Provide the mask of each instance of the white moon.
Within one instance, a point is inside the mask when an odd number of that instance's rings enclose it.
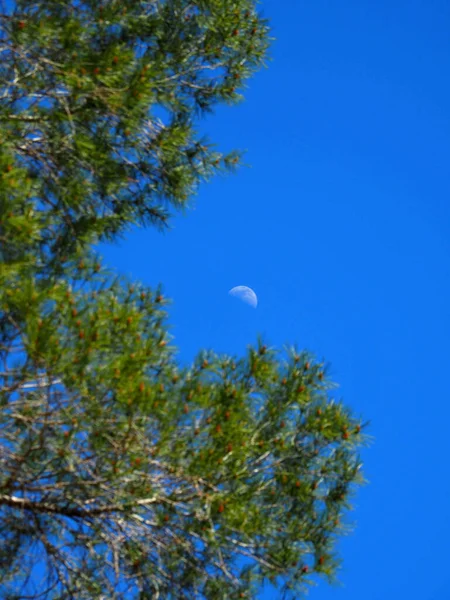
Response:
[[[256,309],[258,300],[256,295],[254,291],[250,288],[246,286],[237,286],[232,288],[229,292],[229,294],[239,299],[248,304]]]

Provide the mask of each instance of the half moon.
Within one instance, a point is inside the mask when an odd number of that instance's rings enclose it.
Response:
[[[230,295],[235,297],[255,308],[257,307],[258,300],[256,295],[254,291],[250,288],[246,286],[237,286],[232,288],[229,292]]]

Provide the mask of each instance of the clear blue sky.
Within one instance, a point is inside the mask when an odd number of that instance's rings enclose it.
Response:
[[[310,591],[310,600],[446,600],[450,597],[449,554],[450,520],[449,449],[450,391],[449,374],[450,308],[450,169],[450,3],[446,0],[264,0],[262,6],[277,39],[271,50],[273,62],[251,81],[245,104],[220,109],[204,126],[223,149],[244,148],[251,167],[203,187],[192,211],[173,220],[173,231],[163,236],[151,230],[133,231],[120,246],[101,248],[107,263],[151,286],[163,282],[165,293],[174,299],[169,316],[182,361],[189,360],[202,346],[238,354],[261,333],[276,347],[293,341],[331,362],[331,375],[340,385],[343,399],[371,422],[372,446],[363,453],[368,484],[355,498],[355,532],[340,545],[344,563],[340,576],[342,588],[331,588],[324,582]],[[260,300],[256,311],[226,295],[233,285],[253,286]],[[269,590],[261,598],[274,598]]]

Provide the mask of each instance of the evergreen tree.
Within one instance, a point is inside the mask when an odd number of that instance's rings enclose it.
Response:
[[[324,365],[295,347],[280,354],[258,342],[241,359],[202,352],[188,369],[179,365],[165,325],[165,300],[160,291],[131,283],[108,272],[91,248],[98,241],[113,240],[132,224],[166,226],[172,209],[182,209],[203,179],[240,161],[237,153],[223,155],[195,132],[197,118],[220,102],[236,102],[246,79],[262,64],[268,44],[268,27],[252,0],[86,0],[23,0],[12,3],[0,2],[0,526],[0,597],[5,598],[193,598],[226,599],[255,597],[263,582],[270,581],[287,597],[298,597],[320,574],[332,580],[338,563],[333,546],[346,527],[342,520],[353,489],[361,480],[357,447],[363,440],[362,425],[342,403],[334,401]]]

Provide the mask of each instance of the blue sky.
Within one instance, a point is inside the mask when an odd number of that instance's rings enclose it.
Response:
[[[133,231],[120,245],[100,248],[108,264],[152,286],[162,281],[165,293],[173,299],[169,320],[183,362],[205,347],[240,355],[260,332],[274,346],[295,342],[331,362],[330,372],[346,402],[371,422],[369,432],[375,440],[363,454],[368,485],[355,497],[355,532],[339,545],[344,561],[340,575],[341,587],[333,588],[324,582],[310,591],[311,600],[381,600],[392,599],[442,600],[450,598],[450,578],[447,574],[450,528],[448,510],[450,494],[448,424],[450,417],[449,349],[450,161],[450,4],[444,0],[263,0],[262,9],[271,22],[276,39],[271,50],[272,62],[250,82],[243,105],[222,108],[202,126],[223,149],[247,149],[246,162],[251,166],[230,177],[220,177],[202,188],[193,209],[173,221],[173,230],[163,236],[151,230]],[[226,295],[234,285],[251,285],[259,297],[256,311]],[[274,598],[268,589],[260,598]]]

